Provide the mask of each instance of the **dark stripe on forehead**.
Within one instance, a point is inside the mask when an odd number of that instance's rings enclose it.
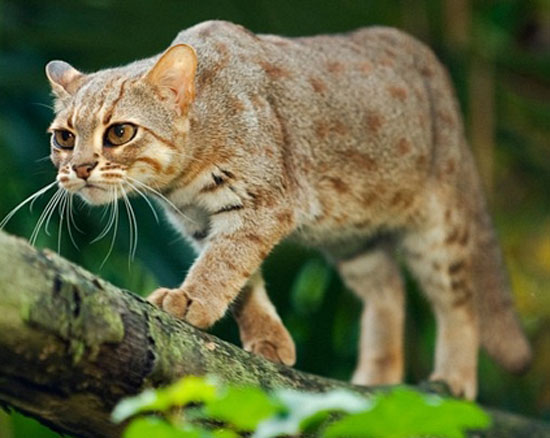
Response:
[[[173,149],[174,150],[179,150],[179,149],[175,144],[163,137],[151,130],[145,127],[143,127],[144,130],[163,143],[169,148]]]
[[[67,120],[67,124],[70,129],[74,129],[74,121],[73,123],[75,111],[74,107],[73,107],[70,115]]]
[[[125,90],[125,86],[128,80],[129,79],[125,79],[121,84],[119,90],[118,96],[115,99],[111,105],[110,109],[107,111],[102,121],[104,125],[107,125],[110,121],[117,105],[122,98],[124,94]]]

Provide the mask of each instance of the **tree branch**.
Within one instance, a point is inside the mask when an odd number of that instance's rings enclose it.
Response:
[[[319,391],[337,387],[345,387],[364,393],[372,390],[346,383],[303,373],[287,367],[274,364],[179,321],[152,306],[136,295],[117,288],[47,250],[37,251],[24,241],[0,232],[0,402],[38,419],[55,430],[81,437],[117,437],[122,429],[110,422],[110,412],[120,398],[137,393],[147,387],[165,385],[185,375],[216,374],[222,381],[260,386],[266,388],[283,387]],[[504,438],[508,436],[537,438],[550,437],[550,425],[506,413],[491,411],[494,425],[491,431],[479,436]]]

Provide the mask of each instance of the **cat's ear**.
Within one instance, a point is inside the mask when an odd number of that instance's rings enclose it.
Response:
[[[84,75],[69,64],[63,61],[57,60],[53,60],[48,63],[45,68],[47,77],[49,80],[53,91],[56,96],[60,98],[65,98],[75,93],[79,86]]]
[[[194,84],[197,65],[197,58],[195,50],[191,46],[184,44],[179,44],[169,48],[160,58],[146,75],[145,80],[151,84],[161,89],[167,91],[169,96],[173,98],[175,103],[182,114],[186,112],[187,108],[193,101],[195,94],[195,88]]]

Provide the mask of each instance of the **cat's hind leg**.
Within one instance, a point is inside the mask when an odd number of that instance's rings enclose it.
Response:
[[[479,340],[478,320],[474,294],[472,266],[472,241],[471,214],[468,209],[466,200],[453,191],[444,192],[433,189],[422,211],[422,220],[411,230],[404,234],[402,245],[406,263],[433,307],[437,326],[437,332],[434,370],[430,380],[443,380],[449,385],[454,395],[474,400],[477,390],[477,363]]]
[[[257,270],[250,278],[232,306],[232,312],[238,324],[241,339],[244,349],[264,357],[274,362],[282,363],[289,366],[294,364],[296,359],[295,346],[291,337],[281,320],[267,294],[261,272]]]
[[[338,269],[346,285],[352,290],[363,300],[364,308],[362,313],[358,363],[352,379],[353,383],[365,385],[374,385],[400,383],[403,377],[403,335],[404,313],[404,288],[399,268],[394,260],[388,249],[380,247],[349,260],[338,262]]]

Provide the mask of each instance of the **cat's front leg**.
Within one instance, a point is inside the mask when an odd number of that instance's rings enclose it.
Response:
[[[149,296],[148,300],[174,316],[185,320],[195,326],[201,328],[208,328],[224,315],[229,305],[238,294],[252,274],[257,270],[272,248],[293,229],[293,217],[290,211],[282,210],[261,211],[245,214],[240,217],[240,226],[235,230],[216,233],[206,245],[200,256],[195,262],[182,286],[176,289],[159,288]]]

